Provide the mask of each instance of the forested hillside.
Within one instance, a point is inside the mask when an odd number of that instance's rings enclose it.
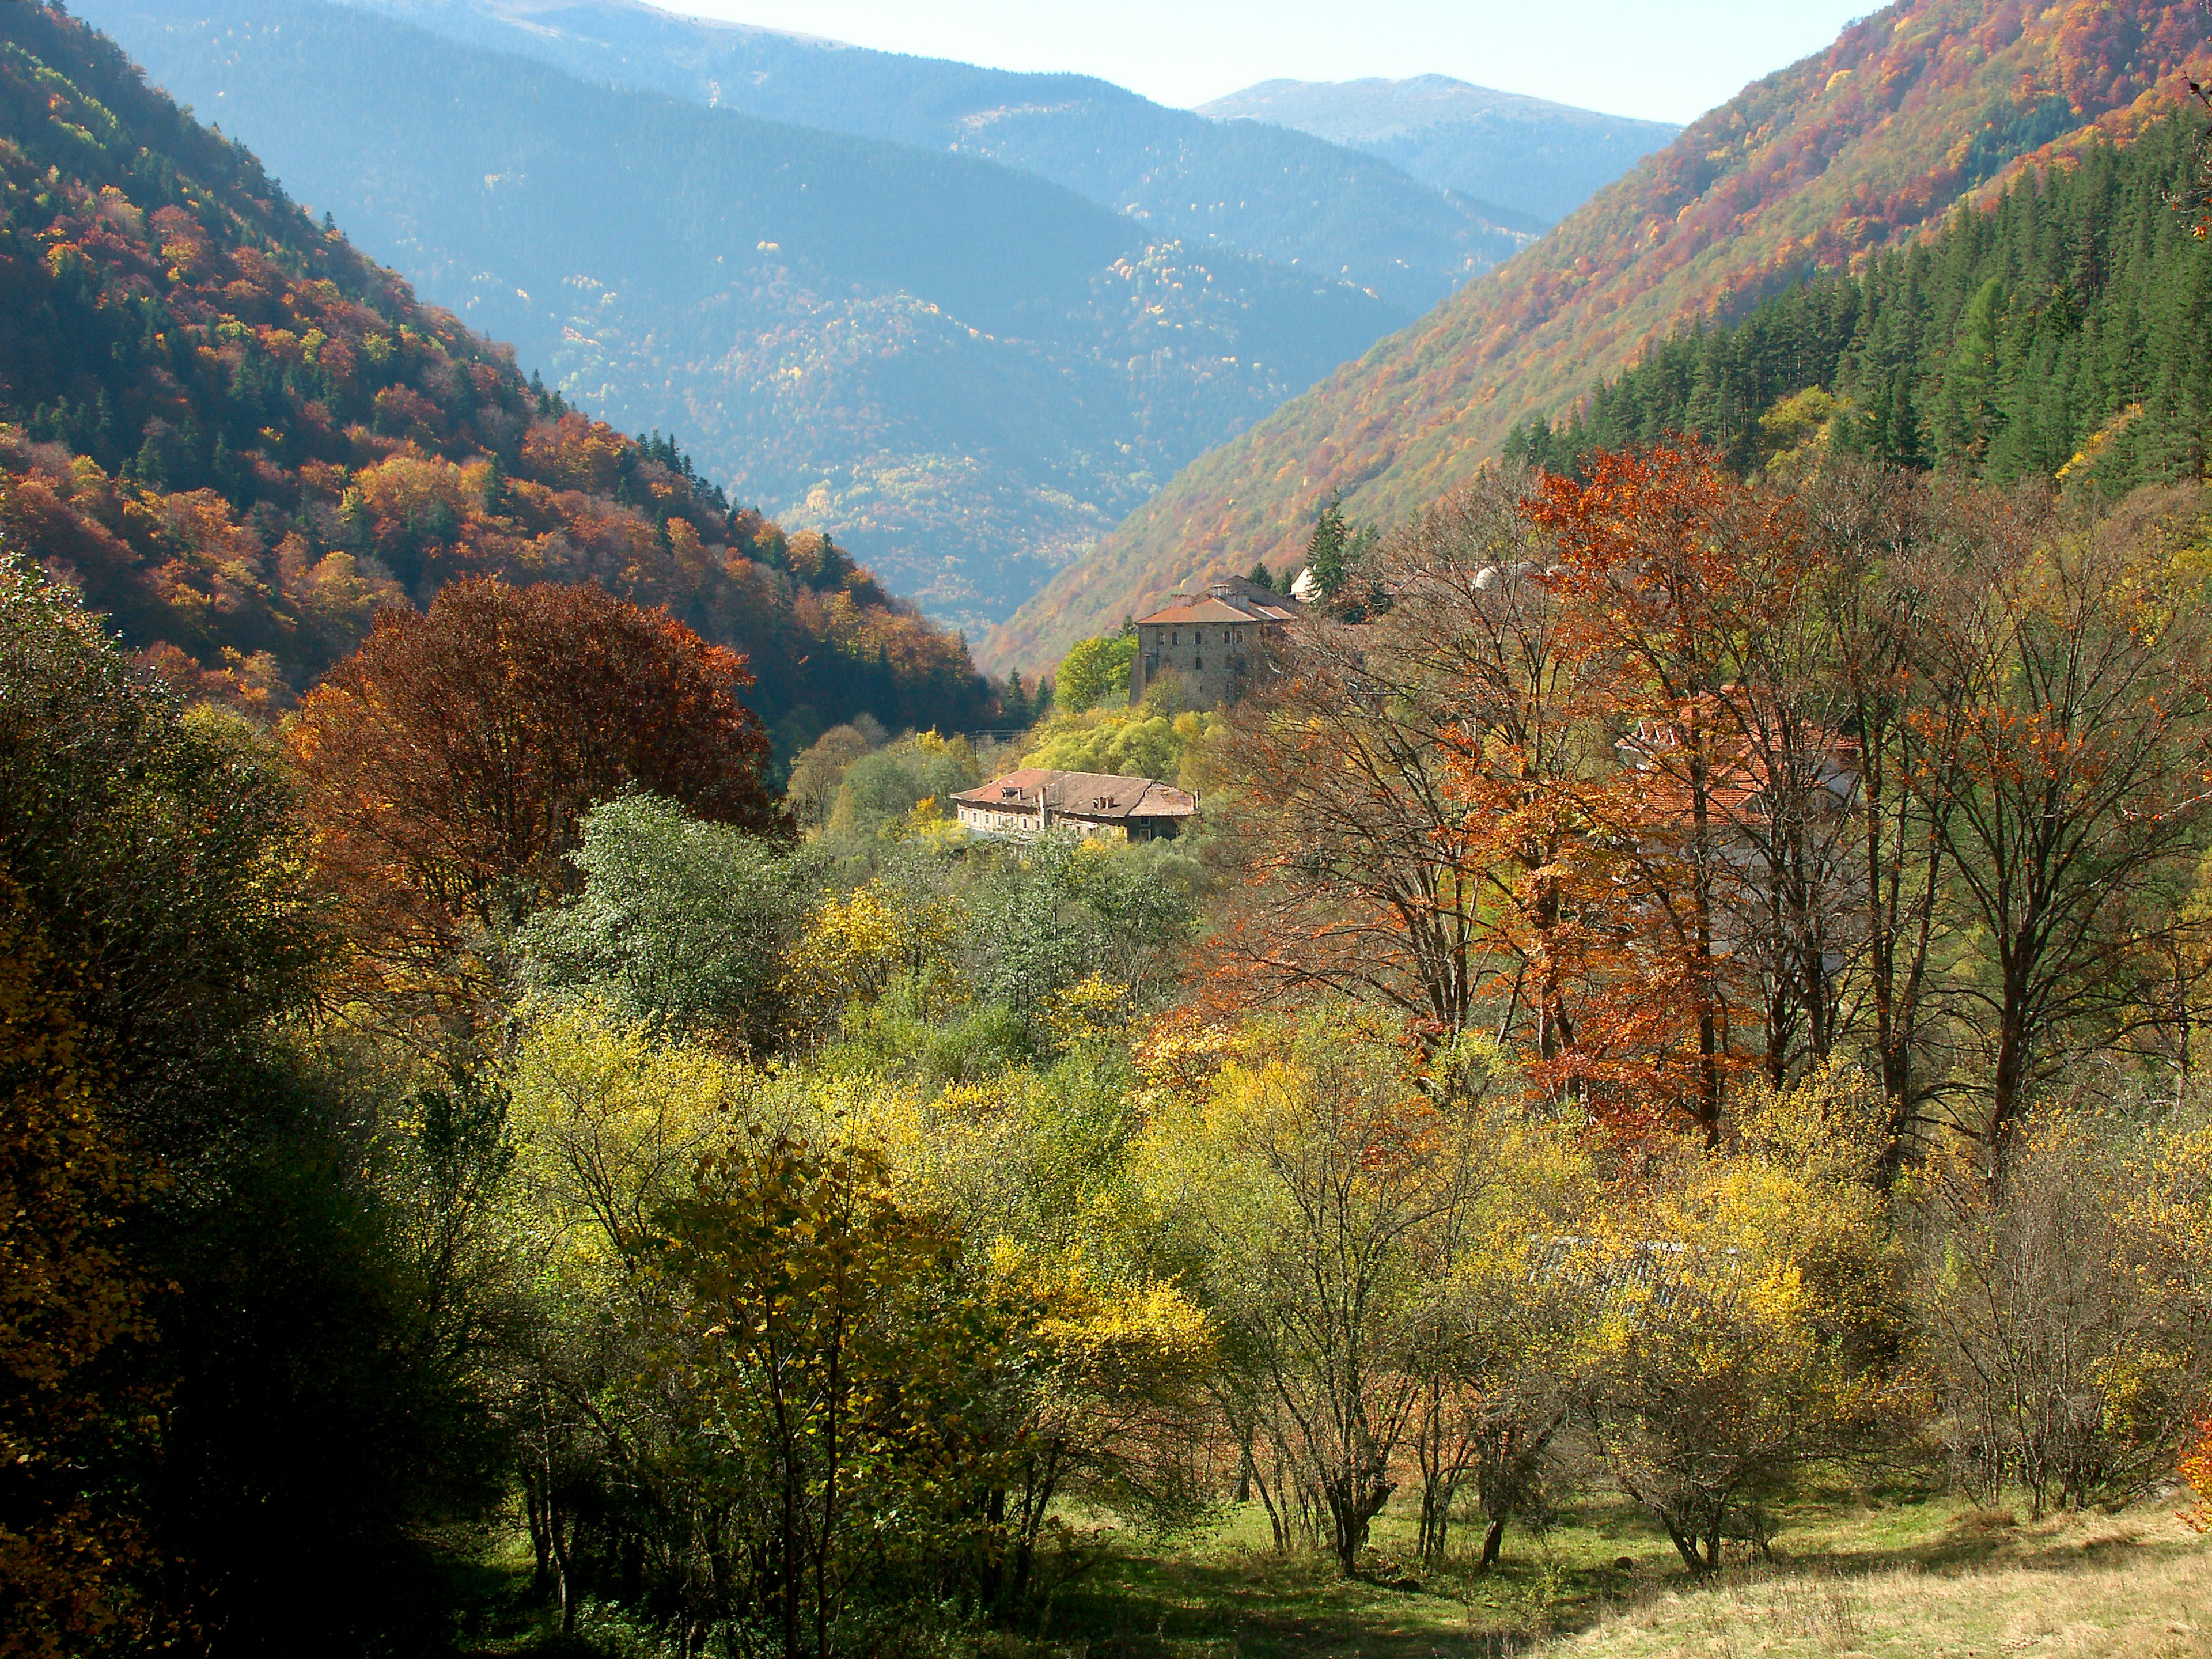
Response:
[[[189,689],[263,708],[286,702],[359,642],[377,608],[427,599],[461,574],[599,580],[618,594],[672,612],[751,659],[758,709],[793,744],[863,709],[887,720],[977,724],[990,699],[958,641],[933,629],[819,535],[789,536],[754,511],[734,509],[666,440],[637,442],[526,383],[507,351],[416,300],[405,284],[289,203],[250,154],[195,122],[146,85],[112,43],[46,8],[0,9],[0,536],[78,584],[150,664]]]
[[[1559,416],[1592,384],[1633,362],[1648,341],[1706,316],[1735,314],[1815,270],[1850,269],[1943,218],[1955,203],[2030,158],[2075,155],[2100,131],[2120,142],[2187,99],[2185,81],[2212,63],[2202,6],[2153,0],[2105,0],[2040,9],[2018,0],[1907,0],[1849,27],[1828,51],[1770,76],[1695,124],[1521,257],[1185,472],[990,638],[982,653],[994,662],[1048,662],[1071,642],[1206,570],[1296,556],[1317,507],[1339,489],[1354,517],[1397,522],[1495,455],[1516,424]]]
[[[1873,456],[1890,464],[1979,475],[2004,485],[2031,476],[2094,483],[2103,495],[2203,476],[2212,428],[2212,248],[2187,204],[2204,186],[2206,121],[2192,112],[2160,124],[2126,148],[2095,144],[2078,161],[2017,182],[1990,210],[1966,208],[1929,239],[1879,257],[1860,276],[1825,276],[1767,300],[1736,325],[1671,336],[1556,426],[1534,424],[1508,437],[1506,450],[1561,472],[1577,471],[1591,451],[1653,442],[1673,432],[1705,436],[1744,471],[1810,443]]]
[[[453,38],[538,58],[586,79],[638,87],[798,125],[994,160],[1061,185],[1142,225],[1148,240],[1234,247],[1319,277],[1347,280],[1415,314],[1518,248],[1525,226],[1494,223],[1481,204],[1454,201],[1386,161],[1297,131],[1237,128],[1157,104],[1115,84],[1076,74],[1018,74],[948,61],[884,52],[679,15],[619,0],[347,0]],[[1611,166],[1591,186],[1619,174],[1630,157]]]
[[[1370,78],[1340,82],[1267,81],[1201,105],[1198,112],[1224,120],[1247,119],[1297,131],[1383,158],[1418,179],[1549,225],[1562,218],[1680,130],[1672,124],[1617,117],[1481,87],[1440,74],[1396,80]]]
[[[998,620],[1195,455],[1258,419],[1408,314],[1346,283],[1310,279],[1245,254],[1174,242],[1053,184],[981,161],[781,125],[653,94],[590,85],[538,63],[442,39],[362,10],[295,0],[96,0],[88,13],[116,30],[158,83],[221,118],[286,185],[476,326],[508,341],[554,385],[628,429],[678,429],[707,474],[778,519],[830,532],[934,614],[979,626]]]

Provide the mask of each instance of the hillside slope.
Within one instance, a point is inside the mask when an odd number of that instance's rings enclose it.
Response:
[[[533,57],[586,79],[647,89],[793,125],[998,161],[1059,184],[1145,227],[1146,240],[1233,247],[1320,277],[1346,280],[1415,315],[1518,249],[1528,228],[1492,223],[1478,204],[1453,200],[1375,156],[1281,128],[1240,129],[1159,105],[1112,83],[1076,74],[1022,74],[862,48],[672,14],[632,0],[349,0],[447,37]]]
[[[586,83],[535,61],[446,40],[361,10],[301,0],[88,0],[162,85],[221,118],[300,195],[470,323],[514,343],[525,362],[625,428],[678,430],[708,473],[781,520],[829,532],[937,615],[980,627],[1000,619],[1193,457],[1240,431],[1407,316],[1345,283],[1322,283],[1229,250],[1153,241],[1146,228],[1032,175],[966,157],[794,127],[656,94]]]
[[[1419,180],[1548,224],[1557,222],[1680,131],[1674,125],[1612,116],[1474,85],[1438,74],[1398,80],[1373,77],[1338,83],[1270,80],[1200,106],[1199,113],[1223,120],[1246,119],[1295,130],[1385,159]]]
[[[1317,505],[1340,488],[1354,517],[1395,522],[1490,459],[1517,423],[1558,416],[1597,380],[1618,373],[1655,337],[1708,314],[1731,314],[1814,270],[1850,268],[1923,227],[2028,156],[2069,154],[2100,131],[2123,137],[2185,97],[2186,65],[2212,66],[2203,6],[2149,0],[2072,0],[2045,9],[2021,0],[1906,0],[1849,27],[1828,50],[1754,84],[1603,192],[1537,246],[1190,468],[986,641],[987,661],[1035,665],[1206,571],[1295,558]]]
[[[2072,165],[2019,178],[1984,211],[1956,214],[1923,237],[1878,255],[1862,273],[1827,275],[1776,294],[1736,323],[1656,340],[1632,368],[1583,401],[1568,420],[1510,434],[1505,451],[1563,475],[1584,471],[1590,452],[1657,441],[1670,433],[1695,433],[1747,473],[1809,445],[2010,485],[2036,477],[2117,497],[2140,487],[2202,478],[2212,448],[2212,240],[2196,233],[2209,214],[2206,114],[2191,109],[2153,124],[2125,146],[2094,143]]]
[[[752,700],[789,744],[864,708],[890,722],[981,723],[992,702],[958,641],[928,625],[818,536],[790,537],[755,513],[734,511],[670,444],[641,445],[564,408],[521,380],[509,353],[416,300],[405,283],[288,202],[252,156],[151,91],[114,44],[55,11],[20,3],[0,8],[0,543],[77,583],[152,667],[191,690],[266,709],[280,706],[358,642],[380,605],[423,601],[458,574],[597,580],[749,653],[760,681]]]

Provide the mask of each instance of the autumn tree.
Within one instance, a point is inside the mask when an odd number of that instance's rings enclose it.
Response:
[[[1471,1494],[1484,1528],[1479,1561],[1486,1568],[1498,1560],[1508,1527],[1516,1519],[1541,1516],[1565,1460],[1557,1455],[1559,1443],[1585,1397],[1598,1354],[1596,1308],[1586,1280],[1561,1268],[1576,1240],[1589,1233],[1596,1209],[1595,1164],[1571,1133],[1522,1117],[1508,1109],[1489,1127],[1490,1156],[1508,1176],[1493,1182],[1428,1237],[1423,1292],[1407,1364],[1418,1386],[1414,1419],[1409,1438],[1421,1482],[1416,1538],[1425,1560],[1445,1555],[1462,1492]]]
[[[1804,1468],[1873,1446],[1910,1407],[1909,1380],[1901,1370],[1895,1245],[1869,1176],[1880,1154],[1881,1097],[1847,1072],[1832,1069],[1746,1106],[1734,1145],[1699,1149],[1677,1142],[1613,1206],[1595,1235],[1553,1268],[1584,1276],[1601,1306],[1601,1350],[1583,1412],[1592,1443],[1620,1490],[1662,1527],[1693,1575],[1718,1568],[1728,1540],[1743,1539],[1764,1553],[1771,1533],[1771,1507]]]
[[[1951,1452],[1959,1484],[1978,1502],[1994,1504],[2008,1488],[2024,1492],[2033,1511],[2125,1498],[2166,1475],[2194,1434],[2212,1382],[2211,1233],[2205,1224],[2212,1187],[2212,1133],[2182,1123],[2111,1123],[2094,1111],[2050,1103],[2017,1127],[2014,1148],[1993,1182],[1966,1157],[1937,1157],[1928,1170],[1927,1258],[1916,1288],[1942,1401],[1936,1434]]]
[[[780,1626],[785,1659],[830,1659],[846,1596],[874,1561],[865,1501],[888,1505],[898,1463],[917,1462],[926,1425],[910,1410],[930,1395],[929,1353],[904,1339],[918,1289],[951,1270],[958,1236],[938,1218],[906,1214],[890,1194],[880,1163],[866,1152],[779,1138],[709,1155],[695,1190],[668,1210],[668,1266],[687,1294],[683,1317],[691,1334],[678,1363],[716,1435],[761,1458],[767,1488],[744,1544],[763,1559],[769,1613]]]
[[[1413,1364],[1425,1292],[1469,1205],[1503,1177],[1472,1114],[1436,1107],[1377,1030],[1320,1018],[1286,1042],[1261,1039],[1243,1062],[1224,1068],[1203,1102],[1153,1123],[1145,1179],[1169,1215],[1164,1225],[1188,1238],[1207,1307],[1222,1325],[1224,1351],[1247,1376],[1227,1393],[1246,1403],[1273,1458],[1248,1462],[1283,1543],[1295,1534],[1290,1507],[1311,1503],[1328,1551],[1351,1572],[1395,1485],[1392,1467],[1413,1419],[1420,1386]]]
[[[1912,784],[1931,805],[1960,903],[1988,939],[1989,1115],[1975,1129],[1998,1157],[2054,1036],[2073,1024],[2094,1027],[2123,1000],[2148,951],[2197,924],[2183,905],[2212,812],[2212,612],[2202,557],[2154,514],[2051,523],[2042,534],[2001,550],[2002,556],[1949,574],[1936,599],[1923,658],[1935,695],[1914,716],[1923,753]]]
[[[1692,448],[1664,447],[1593,458],[1588,483],[1547,476],[1540,481],[1528,513],[1556,539],[1570,638],[1563,647],[1584,663],[1603,663],[1627,764],[1584,799],[1635,889],[1632,916],[1641,936],[1639,1004],[1674,1003],[1694,1033],[1695,1056],[1674,1054],[1663,1038],[1652,1044],[1652,1079],[1713,1139],[1718,1135],[1741,967],[1726,917],[1738,800],[1778,781],[1760,775],[1772,759],[1747,753],[1753,702],[1741,693],[1739,605],[1757,585],[1785,584],[1803,562],[1787,513],[1725,475],[1714,457]]]
[[[482,579],[449,584],[425,613],[385,611],[368,641],[306,699],[287,736],[315,834],[317,862],[356,947],[383,990],[447,1012],[490,988],[499,940],[535,909],[577,889],[580,876],[570,861],[587,811],[631,787],[665,796],[702,821],[778,834],[783,823],[763,783],[769,747],[759,721],[737,698],[750,681],[744,658],[707,643],[667,616],[620,602],[593,586],[517,587]]]
[[[1480,1021],[1496,975],[1557,1044],[1559,1003],[1547,979],[1539,936],[1556,919],[1546,879],[1562,843],[1539,782],[1578,763],[1577,734],[1557,714],[1562,698],[1548,599],[1518,577],[1541,566],[1542,549],[1517,514],[1513,481],[1485,480],[1437,507],[1380,550],[1375,579],[1397,592],[1394,608],[1364,628],[1314,617],[1298,624],[1284,648],[1284,672],[1237,711],[1234,740],[1224,748],[1237,806],[1230,827],[1254,878],[1229,903],[1219,945],[1231,981],[1253,998],[1295,997],[1318,987],[1391,1006],[1440,1038]]]
[[[1957,1012],[1955,989],[1941,970],[1957,925],[1946,896],[1950,868],[1944,826],[1952,807],[1945,793],[1914,787],[1928,770],[1929,714],[1939,686],[1922,665],[1942,572],[1973,567],[2023,531],[2019,513],[1978,489],[1848,461],[1830,465],[1799,485],[1809,547],[1820,565],[1816,597],[1831,637],[1841,728],[1853,734],[1856,777],[1848,814],[1852,844],[1845,861],[1857,923],[1843,1019],[1867,1049],[1888,1103],[1882,1176],[1893,1178],[1911,1153],[1924,1147],[1947,1070],[1938,1048]]]

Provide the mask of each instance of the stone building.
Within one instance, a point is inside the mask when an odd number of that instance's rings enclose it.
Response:
[[[1235,702],[1253,688],[1273,637],[1304,611],[1300,601],[1239,578],[1213,582],[1199,596],[1176,594],[1162,610],[1135,620],[1139,643],[1131,670],[1130,702],[1142,702],[1148,685],[1170,669],[1182,680],[1194,706],[1220,707]]]
[[[1030,768],[1012,772],[952,797],[957,821],[973,833],[1025,841],[1054,830],[1093,838],[1139,842],[1174,838],[1199,814],[1197,796],[1146,777],[1080,773]]]

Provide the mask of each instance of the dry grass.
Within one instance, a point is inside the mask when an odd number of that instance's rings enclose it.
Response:
[[[2120,1516],[2064,1516],[2023,1528],[2003,1512],[1969,1512],[1956,1518],[1948,1536],[1979,1559],[1886,1567],[1846,1574],[1811,1565],[1731,1575],[1717,1586],[1661,1590],[1539,1650],[1552,1659],[1843,1659],[1847,1656],[1926,1656],[1928,1659],[1996,1659],[2010,1655],[2179,1659],[2212,1655],[2212,1551],[2167,1514],[2148,1509]]]

